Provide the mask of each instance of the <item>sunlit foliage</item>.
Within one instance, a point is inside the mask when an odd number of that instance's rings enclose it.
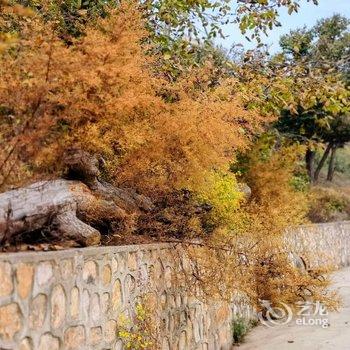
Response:
[[[0,100],[3,115],[1,141],[5,146],[0,165],[3,188],[39,174],[59,174],[62,170],[61,163],[63,151],[70,147],[81,147],[102,157],[109,178],[120,184],[127,184],[145,192],[187,185],[194,186],[200,182],[203,173],[214,168],[222,169],[233,156],[235,149],[245,147],[253,132],[258,129],[263,119],[256,112],[245,109],[234,79],[227,79],[217,86],[211,87],[210,66],[194,70],[173,84],[152,76],[148,68],[152,59],[145,55],[139,41],[147,35],[142,28],[140,14],[134,6],[124,5],[106,19],[101,19],[98,24],[86,29],[86,35],[67,47],[61,40],[53,27],[44,24],[39,16],[30,20],[19,20],[22,34],[18,45],[1,57],[1,72],[2,78]]]
[[[118,186],[127,186],[158,200],[182,188],[190,191],[194,201],[209,209],[203,225],[190,217],[186,220],[196,227],[202,250],[193,258],[205,276],[192,275],[202,283],[203,290],[214,290],[230,298],[233,292],[243,292],[256,302],[260,297],[291,302],[302,299],[307,292],[320,301],[332,301],[324,293],[328,280],[318,278],[321,271],[303,272],[294,267],[283,250],[282,235],[287,227],[301,223],[306,213],[307,202],[303,194],[292,186],[295,160],[299,155],[298,148],[268,147],[262,152],[254,150],[247,156],[246,171],[242,178],[252,189],[251,197],[243,195],[235,174],[229,172],[229,164],[235,161],[237,151],[246,152],[263,126],[282,107],[294,113],[298,105],[310,107],[316,98],[324,99],[325,110],[330,113],[337,112],[343,102],[333,99],[333,94],[339,93],[338,86],[323,86],[302,71],[298,74],[278,74],[283,71],[282,66],[270,66],[264,61],[256,71],[254,65],[239,66],[234,74],[220,74],[211,59],[197,67],[190,66],[174,79],[169,79],[163,74],[153,74],[159,57],[152,54],[152,40],[139,7],[132,3],[123,3],[104,16],[85,23],[83,35],[65,37],[55,21],[47,21],[37,13],[30,19],[15,13],[1,18],[2,26],[17,25],[18,40],[3,51],[0,60],[0,103],[1,123],[0,142],[3,147],[0,156],[0,189],[4,190],[39,179],[61,176],[65,172],[63,160],[66,149],[81,148],[97,156],[103,168],[103,176]],[[241,13],[245,19],[246,11],[271,11],[264,17],[258,17],[241,30],[252,29],[276,21],[271,5],[283,4],[294,7],[294,1],[248,2],[243,5]]]

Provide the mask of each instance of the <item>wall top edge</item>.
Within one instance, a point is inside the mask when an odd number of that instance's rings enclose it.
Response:
[[[17,262],[38,262],[42,261],[77,257],[79,256],[90,257],[99,255],[99,256],[111,254],[136,252],[141,250],[143,251],[167,249],[173,248],[178,243],[152,243],[150,244],[120,245],[121,246],[97,246],[91,247],[75,248],[53,251],[32,251],[0,253],[0,261]]]
[[[286,231],[289,232],[302,229],[305,228],[315,228],[330,227],[335,226],[333,227],[345,226],[349,226],[350,224],[350,220],[346,220],[348,221],[340,221],[321,223],[313,223],[305,224],[293,227],[288,228]]]
[[[109,246],[103,246],[79,248],[72,248],[63,250],[51,251],[28,251],[22,252],[0,253],[0,261],[19,262],[24,262],[28,261],[35,262],[46,260],[51,260],[69,258],[80,256],[88,257],[91,256],[104,255],[108,254],[136,252],[137,251],[168,249],[172,248],[181,243],[181,242],[177,243],[162,243],[140,244],[131,245]],[[325,227],[329,227],[350,226],[350,221],[340,221],[336,222],[315,224],[307,224],[287,229],[287,234],[297,230],[301,230],[304,228],[313,228],[315,229]]]

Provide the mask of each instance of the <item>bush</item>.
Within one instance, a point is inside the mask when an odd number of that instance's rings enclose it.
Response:
[[[293,188],[297,191],[302,192],[306,192],[309,190],[310,184],[310,180],[308,174],[305,172],[298,172],[292,177],[291,182],[291,184]]]
[[[233,342],[236,344],[242,343],[244,341],[245,337],[250,330],[257,325],[257,321],[255,320],[251,320],[249,321],[240,316],[238,316],[233,318],[232,324]]]
[[[335,189],[331,188],[314,187],[311,192],[311,204],[308,216],[311,221],[315,223],[330,222],[334,221],[349,220],[350,218],[350,196],[345,193],[340,193],[340,191]]]
[[[236,216],[234,214],[240,207],[244,198],[244,194],[240,189],[234,174],[217,171],[211,171],[205,178],[202,188],[198,190],[198,198],[201,203],[209,203],[212,207],[208,220],[208,225],[213,226],[218,226],[222,225],[227,227],[229,229],[234,229],[235,220],[231,220]]]

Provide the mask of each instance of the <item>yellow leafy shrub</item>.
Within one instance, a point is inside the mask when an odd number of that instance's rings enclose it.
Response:
[[[213,171],[208,174],[205,177],[202,188],[198,189],[198,200],[204,203],[210,203],[212,209],[209,215],[209,224],[213,225],[213,227],[219,226],[223,226],[229,229],[235,229],[235,215],[240,207],[244,199],[244,195],[240,189],[234,174],[220,171]]]
[[[150,308],[150,303],[146,296],[143,296],[142,302],[138,302],[135,307],[134,314],[132,318],[125,317],[123,314],[119,317],[117,335],[123,342],[125,349],[132,350],[153,350],[159,348],[158,339],[159,341],[159,330],[154,318],[156,317]]]

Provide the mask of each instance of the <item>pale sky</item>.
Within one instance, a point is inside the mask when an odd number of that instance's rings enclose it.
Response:
[[[302,0],[301,3],[300,11],[289,16],[286,10],[281,11],[280,21],[283,27],[278,27],[269,32],[269,36],[267,37],[263,34],[263,43],[271,45],[270,51],[274,54],[279,48],[278,42],[281,35],[288,33],[291,29],[295,29],[307,25],[307,27],[313,26],[319,19],[332,16],[333,14],[337,13],[350,18],[350,0],[319,0],[319,5],[317,6],[307,2],[306,0]],[[229,49],[233,43],[239,43],[243,44],[245,48],[253,48],[256,44],[248,42],[241,34],[237,26],[232,24],[225,28],[224,33],[229,37],[225,39],[218,39],[217,43],[222,46]]]

